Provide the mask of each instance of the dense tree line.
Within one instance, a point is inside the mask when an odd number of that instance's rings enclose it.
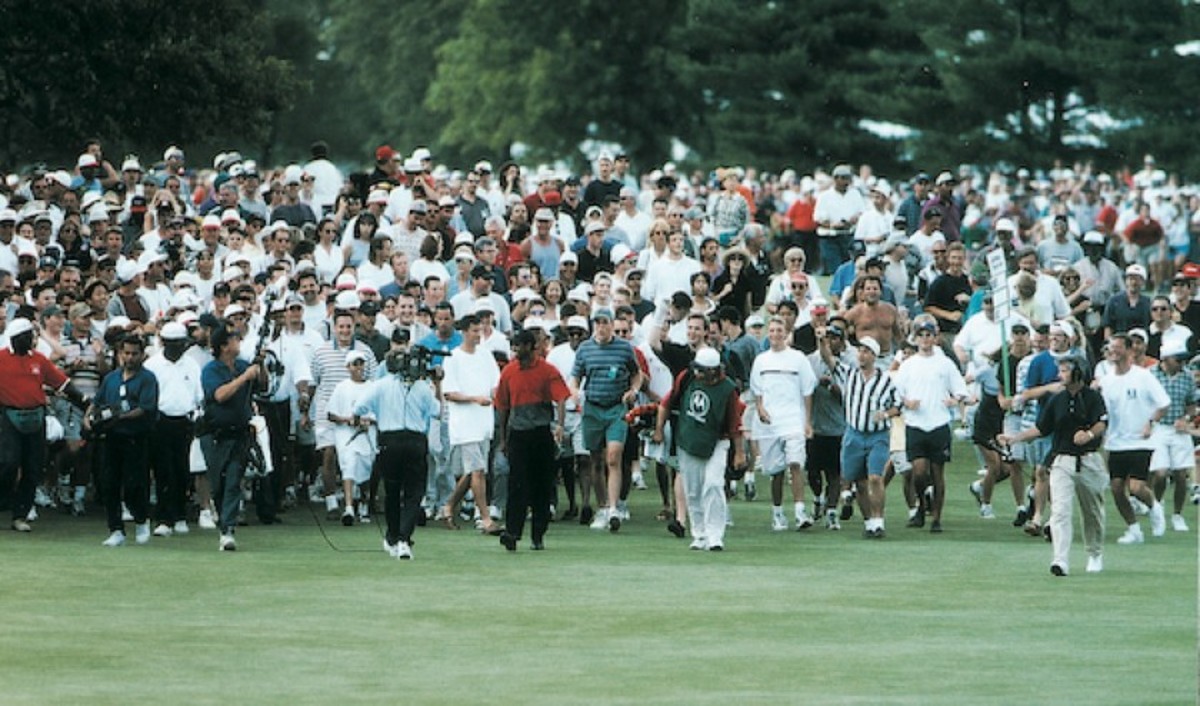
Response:
[[[578,0],[549,10],[513,0],[220,0],[208,3],[101,0],[58,5],[15,0],[0,4],[0,158],[10,165],[37,158],[68,159],[90,135],[129,151],[155,152],[171,141],[215,149],[235,145],[266,160],[301,159],[313,138],[329,141],[337,158],[357,163],[387,141],[404,150],[424,144],[448,161],[464,164],[483,155],[501,159],[519,142],[531,158],[586,159],[579,146],[589,139],[619,143],[643,166],[669,159],[673,138],[689,146],[697,162],[807,168],[849,158],[891,169],[907,164],[1006,163],[1016,166],[1088,159],[1107,165],[1134,162],[1151,150],[1169,170],[1200,176],[1200,151],[1190,149],[1192,127],[1199,116],[1200,59],[1175,48],[1200,37],[1200,5],[1180,0],[945,0],[935,5],[906,1],[667,0],[619,3]],[[882,123],[904,126],[889,137],[867,127]]]

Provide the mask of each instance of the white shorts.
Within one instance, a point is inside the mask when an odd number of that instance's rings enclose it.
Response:
[[[355,449],[350,449],[343,446],[337,446],[337,458],[343,480],[351,480],[358,485],[364,485],[370,480],[374,456]]]
[[[796,465],[803,467],[806,461],[807,441],[802,434],[792,436],[778,436],[759,439],[759,453],[762,460],[762,468],[769,475],[773,476],[783,472],[791,465]]]
[[[1178,432],[1171,426],[1156,423],[1151,438],[1154,448],[1150,463],[1150,471],[1160,471],[1193,470],[1195,463],[1195,453],[1192,439],[1189,434]]]
[[[474,442],[453,445],[450,452],[448,469],[456,478],[467,473],[487,470],[490,445],[490,440]]]
[[[912,465],[908,459],[906,450],[900,450],[898,451],[891,451],[889,455],[893,465],[894,471],[898,474],[905,474],[911,471]]]
[[[1021,416],[1013,414],[1005,414],[1003,421],[1003,433],[1012,437],[1021,431]],[[1022,442],[1018,442],[1011,445],[1010,450],[1010,454],[1015,460],[1019,462],[1024,460],[1026,456],[1025,444]]]
[[[335,425],[327,421],[316,421],[314,424],[315,448],[319,450],[327,448],[336,446],[335,431]]]

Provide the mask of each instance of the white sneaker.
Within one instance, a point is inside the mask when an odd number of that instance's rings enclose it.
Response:
[[[1131,494],[1129,497],[1130,504],[1135,513],[1135,514],[1144,516],[1149,514],[1150,508],[1143,503],[1140,499]]]
[[[1087,561],[1086,572],[1089,573],[1100,573],[1103,569],[1103,561],[1102,556],[1089,556]]]
[[[796,528],[798,531],[809,528],[813,525],[813,518],[807,514],[809,513],[803,511],[795,515]]]
[[[772,530],[778,532],[788,530],[788,523],[785,516],[781,512],[772,516]]]
[[[53,506],[54,502],[43,486],[38,485],[35,490],[34,506],[44,508]]]
[[[37,521],[39,515],[36,506],[31,506],[26,516],[25,520],[28,522],[32,522]]]
[[[370,524],[371,520],[369,512],[369,509],[365,503],[359,506],[359,514],[358,519],[359,523],[364,524]]]
[[[179,520],[174,523],[173,530],[174,533],[177,534],[185,535],[189,533],[190,529],[186,521],[187,520]]]
[[[1192,504],[1196,505],[1200,505],[1200,483],[1192,483],[1190,493],[1190,500]]]
[[[352,507],[346,506],[343,511],[341,518],[341,524],[348,527],[353,525],[355,522],[355,514]]]
[[[1136,524],[1129,526],[1124,534],[1118,538],[1117,543],[1123,545],[1136,544],[1140,544],[1144,543],[1144,535],[1140,525]]]
[[[628,506],[626,501],[618,501],[616,511],[619,518],[623,521],[628,521],[630,517]]]
[[[198,525],[200,529],[209,530],[213,530],[217,529],[214,516],[212,511],[208,509],[205,509],[200,512],[198,520]]]
[[[397,559],[405,560],[409,560],[413,559],[413,552],[411,547],[407,542],[401,541],[396,544],[396,553],[395,555]]]
[[[642,490],[646,490],[647,486],[642,473],[638,472],[633,474],[632,479],[632,484],[635,489]]]
[[[394,545],[390,543],[384,537],[383,542],[383,547],[385,552],[392,558],[399,558],[397,553],[398,551],[398,544]]]
[[[703,551],[708,549],[708,544],[706,540],[702,538],[695,538],[689,546],[689,550]]]
[[[1165,512],[1161,502],[1156,502],[1150,509],[1149,513],[1152,536],[1156,537],[1160,537],[1165,534],[1166,528]]]
[[[236,551],[237,547],[235,539],[232,534],[222,534],[219,540],[219,551],[225,552],[226,551]]]
[[[988,504],[982,504],[980,507],[980,517],[983,519],[995,519],[995,513],[992,505]]]
[[[490,519],[495,522],[500,522],[503,518],[503,514],[499,507],[495,505],[488,505],[488,511]]]
[[[1187,532],[1189,529],[1184,517],[1180,514],[1174,514],[1172,517],[1172,527],[1175,532]]]
[[[149,521],[145,521],[145,522],[135,525],[135,540],[137,544],[145,544],[150,541],[151,531]]]
[[[837,531],[841,529],[839,518],[836,510],[829,510],[826,514],[825,526],[826,530]]]
[[[720,552],[724,550],[724,546],[722,542],[717,541],[708,544],[707,550],[711,552]]]
[[[153,529],[153,535],[159,537],[169,537],[174,533],[171,527],[164,523],[160,523]]]
[[[125,535],[123,531],[118,530],[112,532],[108,538],[102,542],[102,546],[111,547],[119,547],[125,545]]]
[[[122,522],[133,522],[134,519],[131,513],[127,507],[125,503],[122,503]]]
[[[596,530],[603,530],[608,529],[609,512],[608,508],[602,508],[596,511],[593,521],[590,526],[591,529]]]
[[[978,504],[982,506],[983,504],[983,485],[981,480],[975,480],[969,484],[969,490],[972,495]]]

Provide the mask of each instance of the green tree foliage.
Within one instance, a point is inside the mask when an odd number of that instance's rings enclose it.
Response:
[[[267,54],[265,48],[266,18],[255,0],[226,0],[218,4],[190,2],[164,3],[153,0],[93,0],[77,3],[44,3],[31,0],[8,0],[0,5],[0,102],[0,156],[11,162],[33,158],[74,159],[86,137],[96,135],[129,149],[159,150],[170,142],[193,143],[232,135],[241,141],[263,139],[271,115],[288,108],[291,96],[301,88],[288,62]]]
[[[893,88],[879,70],[879,57],[916,42],[915,36],[890,22],[883,2],[873,0],[851,3],[823,0],[799,4],[772,1],[732,2],[726,0],[692,0],[684,29],[679,34],[686,83],[702,100],[702,109],[697,118],[701,125],[692,142],[707,162],[751,163],[770,168],[827,166],[842,159],[888,164],[896,159],[894,146],[860,127],[860,121],[873,115],[866,109]]]
[[[350,138],[344,146],[369,156],[379,144],[389,143],[402,152],[408,152],[418,146],[441,147],[432,143],[438,135],[442,121],[422,105],[437,68],[435,50],[458,35],[460,19],[468,0],[440,0],[436,2],[419,2],[415,0],[330,0],[327,11],[328,25],[322,36],[330,59],[322,65],[324,81],[318,87],[319,110],[337,117],[329,127],[337,133]],[[439,158],[453,156],[438,149]]]
[[[691,101],[676,74],[674,31],[682,23],[687,4],[670,0],[653,0],[618,4],[586,0],[556,6],[552,12],[536,10],[518,0],[474,0],[465,12],[458,35],[437,50],[437,75],[424,104],[442,119],[441,145],[469,152],[506,153],[514,142],[526,143],[540,156],[572,156],[580,142],[588,138],[621,142],[637,162],[660,161],[667,155],[671,137],[684,133],[695,118],[696,101]]]
[[[1185,38],[1186,15],[1196,11],[1174,0],[1146,0],[1134,4],[1109,0],[949,0],[936,6],[903,0],[890,7],[895,24],[906,22],[920,38],[908,50],[880,56],[883,70],[898,77],[897,85],[875,104],[876,114],[913,127],[919,132],[909,146],[915,161],[923,164],[1010,161],[1039,165],[1074,156],[1127,160],[1129,148],[1152,141],[1164,146],[1183,136],[1171,124],[1195,112],[1194,90],[1197,79],[1196,59],[1177,56],[1171,46]],[[1185,85],[1193,88],[1186,95],[1179,90]]]

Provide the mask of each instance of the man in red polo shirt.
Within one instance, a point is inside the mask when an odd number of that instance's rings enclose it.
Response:
[[[19,532],[32,531],[27,518],[45,463],[46,442],[45,433],[45,407],[48,402],[43,388],[47,387],[62,393],[76,406],[87,407],[84,398],[70,383],[67,376],[34,348],[35,333],[33,325],[28,319],[16,318],[4,330],[10,340],[8,348],[0,349],[0,397],[0,505],[9,504],[12,509],[12,529]]]
[[[565,417],[565,401],[571,394],[560,372],[537,353],[538,337],[531,329],[517,332],[513,340],[516,358],[503,368],[495,395],[495,406],[499,413],[500,449],[507,454],[510,465],[506,513],[507,527],[500,537],[500,543],[509,551],[514,551],[522,534],[527,508],[532,508],[531,549],[544,550],[543,538],[549,524],[550,508],[555,492],[555,455],[547,450],[556,449],[562,440]]]

